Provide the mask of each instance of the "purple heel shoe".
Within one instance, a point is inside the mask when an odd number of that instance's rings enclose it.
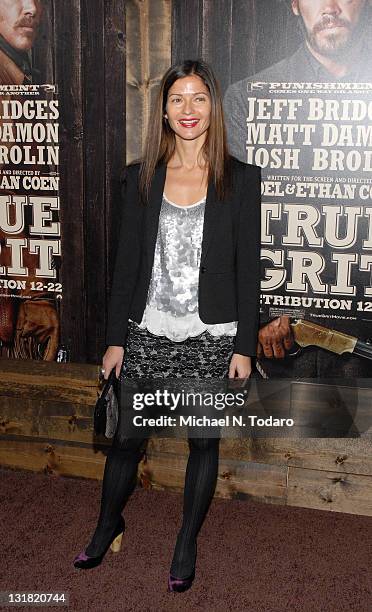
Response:
[[[193,581],[195,577],[195,570],[193,570],[192,574],[188,577],[184,579],[175,578],[170,573],[168,580],[168,592],[183,592],[189,589],[192,585]]]
[[[191,574],[186,578],[178,578],[172,575],[171,571],[168,578],[168,592],[182,592],[186,591],[192,587],[193,581],[195,577],[195,567],[197,555],[197,543],[196,540],[194,544],[193,561],[192,566],[193,568]],[[179,535],[178,537],[176,546],[176,550],[179,543]],[[173,561],[172,563],[171,569],[172,571]],[[190,558],[189,561],[190,564]]]
[[[118,524],[111,539],[105,549],[100,555],[93,557],[88,556],[84,551],[80,552],[75,558],[73,564],[75,568],[80,569],[88,569],[93,568],[99,565],[102,561],[109,547],[111,547],[113,552],[118,552],[121,547],[121,542],[125,527],[125,523],[122,515]]]

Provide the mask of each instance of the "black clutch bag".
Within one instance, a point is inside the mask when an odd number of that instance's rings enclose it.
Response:
[[[115,369],[114,367],[105,383],[101,393],[95,405],[94,414],[94,433],[97,435],[104,435],[108,438],[112,438],[115,433],[118,420],[118,401],[117,397],[118,389],[118,381],[115,373]]]

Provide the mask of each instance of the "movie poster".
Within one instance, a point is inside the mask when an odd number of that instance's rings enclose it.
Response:
[[[0,267],[0,357],[51,360],[58,359],[59,329],[59,306],[62,295],[62,288],[59,277],[61,250],[61,235],[59,217],[59,103],[55,86],[40,84],[40,75],[32,62],[32,48],[38,33],[43,14],[43,3],[35,3],[34,14],[25,14],[14,23],[16,16],[8,2],[2,7],[2,20],[0,26]]]
[[[321,2],[287,2],[288,10],[292,10],[304,40],[293,55],[262,71],[230,86],[224,99],[229,141],[232,153],[242,161],[262,166],[262,251],[261,340],[267,342],[267,350],[261,352],[262,372],[270,377],[281,376],[322,377],[331,376],[371,377],[372,363],[372,250],[372,73],[369,46],[370,7],[365,3],[351,3],[340,18],[335,12],[321,10]]]
[[[372,324],[372,177],[372,84],[356,84],[334,88],[327,84],[318,84],[316,88],[309,89],[299,83],[286,85],[251,82],[248,100],[247,135],[247,161],[261,166],[263,170],[262,195],[262,258],[264,265],[261,302],[263,316],[271,319],[278,316],[287,315],[297,319],[310,318],[334,328],[340,327],[340,322],[347,321],[348,331],[354,335],[367,336]]]

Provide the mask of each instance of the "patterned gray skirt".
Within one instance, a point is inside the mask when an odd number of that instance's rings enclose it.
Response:
[[[128,325],[128,332],[124,358],[120,376],[127,378],[210,378],[219,379],[227,377],[230,361],[233,353],[235,337],[231,336],[213,336],[206,331],[196,337],[179,342],[175,342],[163,336],[157,336],[144,329],[140,329],[136,323],[130,321]]]

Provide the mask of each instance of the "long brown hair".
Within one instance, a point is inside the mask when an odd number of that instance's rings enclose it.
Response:
[[[229,157],[222,105],[222,99],[219,86],[211,68],[207,63],[201,60],[187,60],[181,63],[171,66],[163,76],[157,98],[150,118],[143,160],[141,164],[139,187],[142,202],[148,202],[150,186],[156,167],[159,163],[167,164],[175,150],[175,134],[164,117],[169,90],[177,79],[193,75],[200,77],[208,89],[211,97],[211,117],[206,139],[202,149],[203,156],[208,165],[208,183],[213,181],[219,199],[222,200],[226,196],[229,182]]]

